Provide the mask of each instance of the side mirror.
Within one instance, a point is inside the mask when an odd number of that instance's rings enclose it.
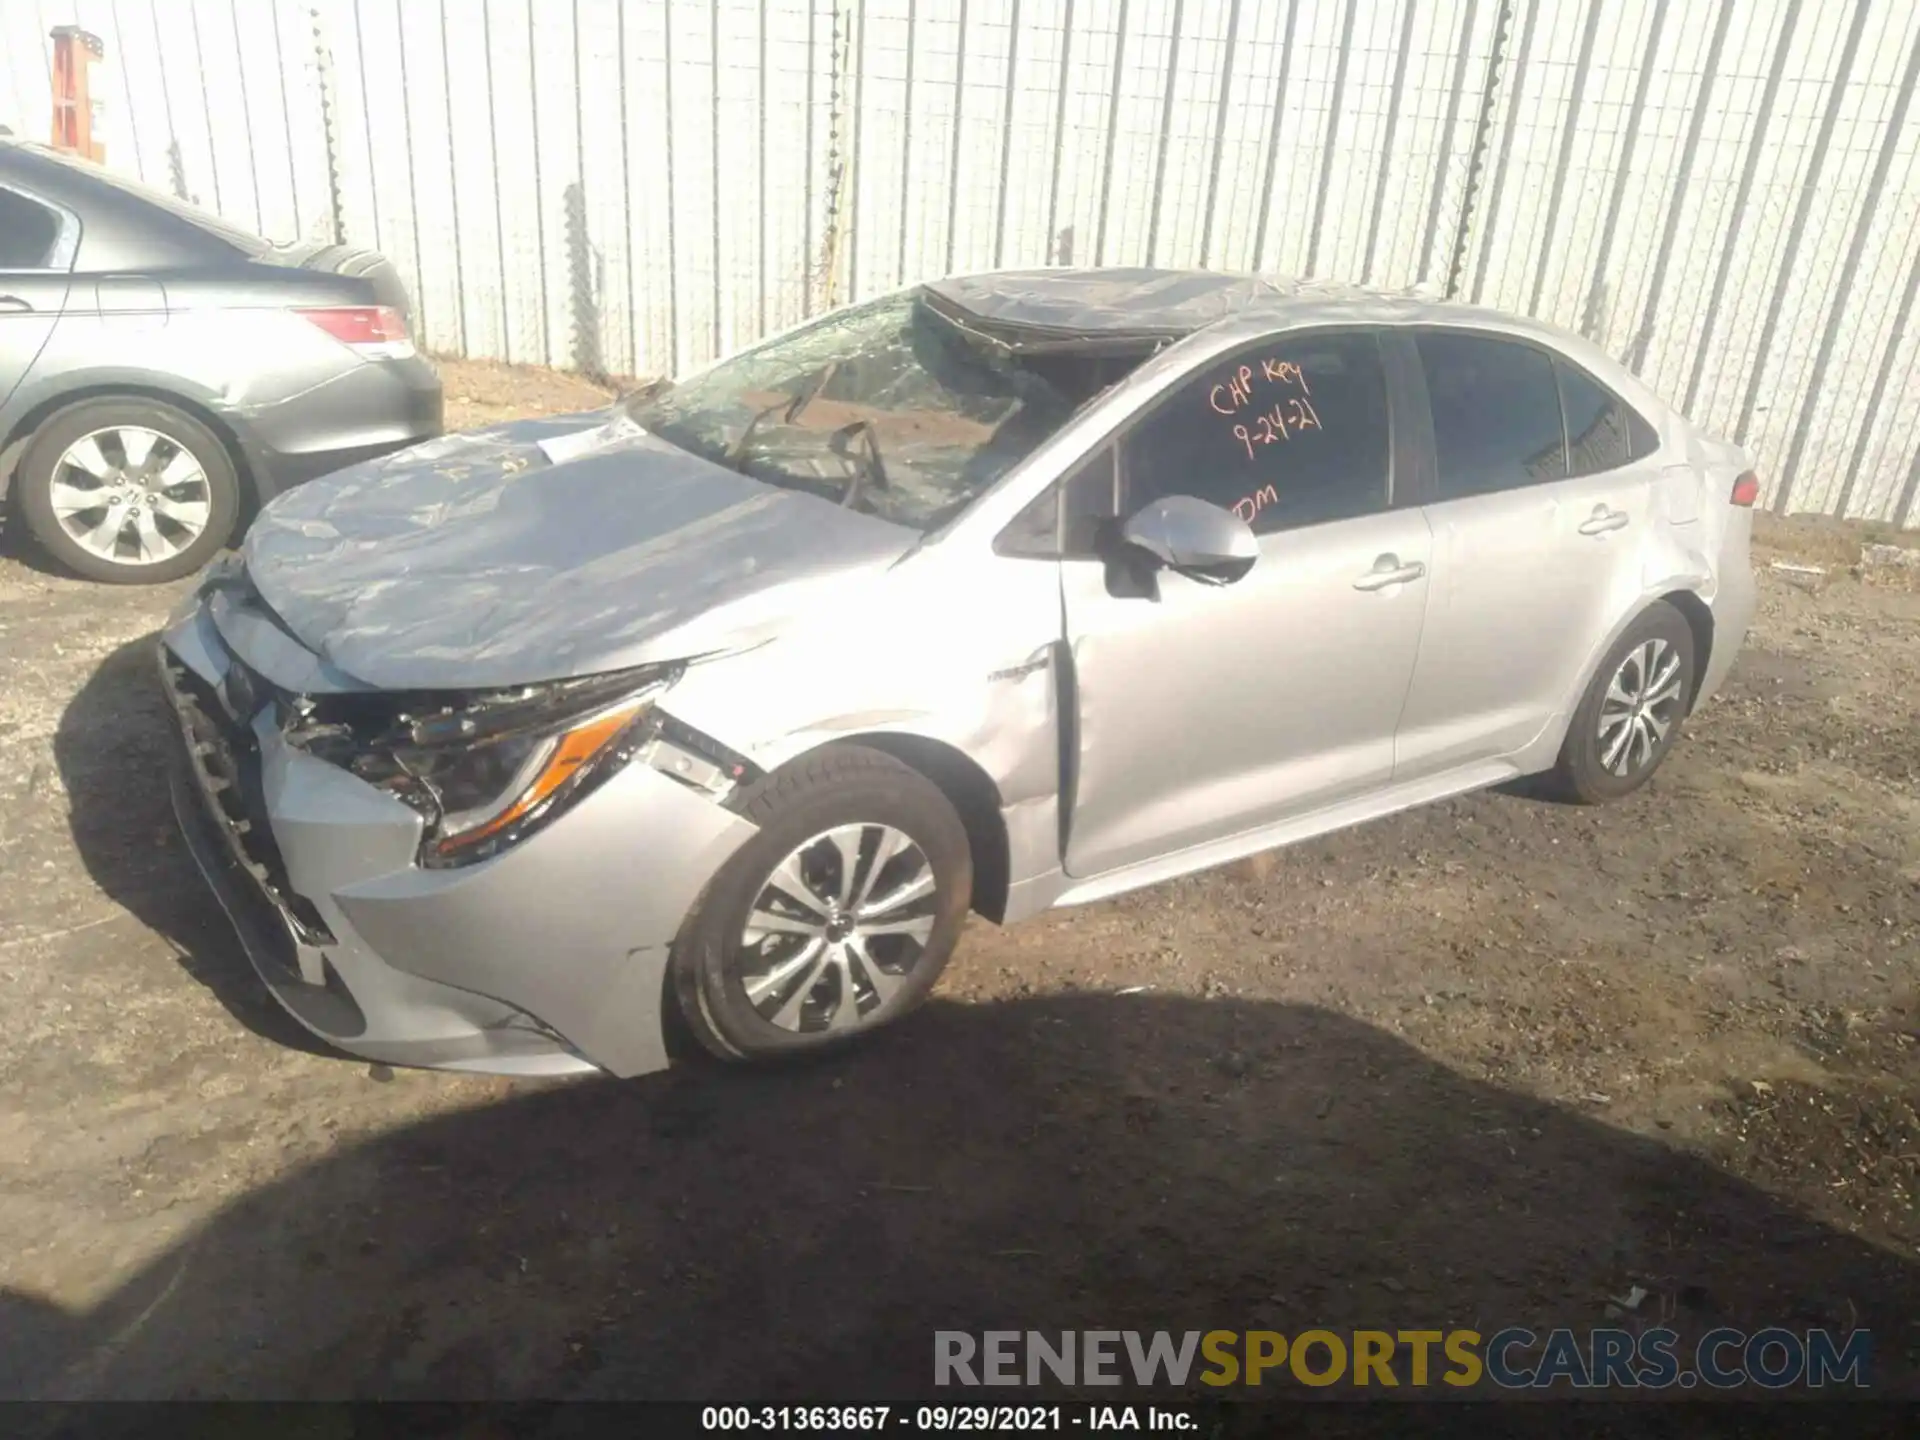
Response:
[[[1226,584],[1242,579],[1260,555],[1257,537],[1247,523],[1228,511],[1195,497],[1174,494],[1152,502],[1131,516],[1121,528],[1122,538],[1172,570],[1207,583]]]

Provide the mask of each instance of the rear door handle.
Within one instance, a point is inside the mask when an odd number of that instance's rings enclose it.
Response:
[[[1588,536],[1598,536],[1624,528],[1630,523],[1630,517],[1624,512],[1612,511],[1604,503],[1596,507],[1591,517],[1578,526],[1579,533]]]
[[[1374,591],[1420,579],[1425,573],[1425,565],[1419,561],[1402,565],[1394,554],[1384,554],[1377,559],[1373,569],[1353,582],[1354,589],[1365,591]]]
[[[31,312],[34,308],[30,302],[18,296],[7,294],[0,294],[0,312]]]

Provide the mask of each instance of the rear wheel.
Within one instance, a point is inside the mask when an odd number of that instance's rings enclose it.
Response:
[[[1692,693],[1696,662],[1692,629],[1682,615],[1669,604],[1657,601],[1639,616],[1603,659],[1574,715],[1554,775],[1555,786],[1565,797],[1587,805],[1623,797],[1645,784],[1678,739]]]
[[[44,550],[63,566],[87,578],[112,583],[161,583],[198,571],[231,538],[240,510],[240,481],[224,446],[203,424],[173,406],[147,399],[106,397],[75,404],[44,423],[22,457],[16,476],[23,519]]]
[[[882,752],[849,744],[819,751],[762,780],[739,804],[760,830],[717,874],[676,939],[671,968],[683,1017],[702,1045],[725,1059],[759,1060],[845,1044],[909,1012],[928,995],[955,945],[971,899],[972,867],[965,826],[944,794],[926,777]]]

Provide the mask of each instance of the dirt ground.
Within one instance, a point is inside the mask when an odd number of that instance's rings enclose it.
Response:
[[[779,1072],[740,1074],[700,1062],[627,1084],[514,1082],[375,1068],[307,1045],[266,999],[174,833],[163,789],[167,736],[149,675],[148,638],[181,590],[95,588],[48,572],[14,526],[0,546],[0,1235],[0,1396],[829,1397],[851,1400],[925,1392],[935,1328],[1439,1328],[1607,1324],[1608,1298],[1646,1291],[1624,1323],[1870,1327],[1879,1384],[1915,1390],[1920,1345],[1920,571],[1857,570],[1859,527],[1802,521],[1763,525],[1760,617],[1732,679],[1647,791],[1620,806],[1582,811],[1507,792],[1477,795],[1003,933],[976,921],[928,1012],[854,1055]],[[452,425],[599,403],[600,392],[570,377],[447,364]],[[1817,580],[1770,570],[1772,560],[1825,566]]]

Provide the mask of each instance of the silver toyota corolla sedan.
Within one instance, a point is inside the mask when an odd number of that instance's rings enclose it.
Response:
[[[475,1071],[635,1075],[664,1065],[674,1016],[718,1055],[755,1060],[841,1043],[909,1011],[934,986],[970,909],[1000,923],[1112,895],[1464,791],[1542,772],[1578,801],[1613,800],[1642,786],[1731,666],[1754,608],[1748,529],[1759,486],[1741,451],[1705,436],[1594,345],[1539,323],[1416,298],[1199,272],[1056,270],[951,279],[844,309],[598,413],[444,438],[308,483],[268,505],[239,552],[217,562],[165,630],[160,667],[185,737],[175,800],[194,850],[273,994],[320,1037],[372,1059]]]

